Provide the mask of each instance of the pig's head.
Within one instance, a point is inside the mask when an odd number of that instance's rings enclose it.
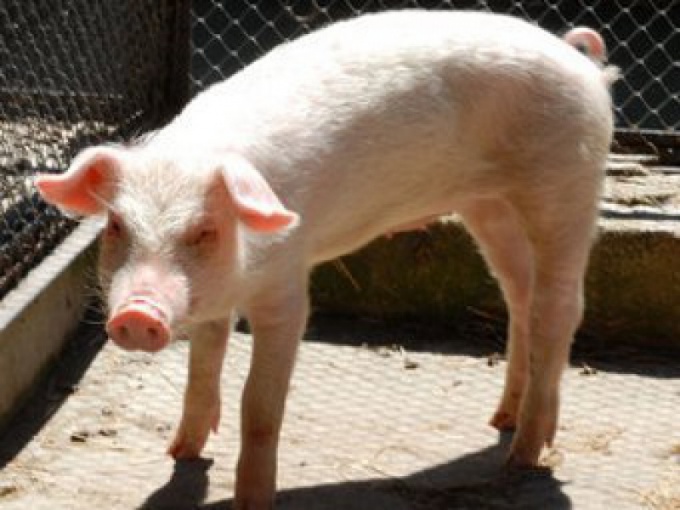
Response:
[[[225,295],[240,266],[240,226],[257,232],[272,233],[293,227],[298,216],[285,208],[261,175],[247,160],[233,153],[200,163],[196,158],[186,158],[184,163],[174,158],[161,157],[145,148],[102,147],[86,149],[73,162],[67,172],[61,175],[39,175],[35,182],[44,199],[65,211],[79,215],[107,215],[107,222],[101,241],[99,272],[102,288],[107,298],[109,313],[106,327],[110,338],[121,347],[155,352],[166,346],[177,326],[211,318],[219,305],[225,306]]]

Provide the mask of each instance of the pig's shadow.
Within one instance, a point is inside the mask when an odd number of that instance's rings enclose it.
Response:
[[[177,461],[170,479],[165,485],[157,490],[140,506],[138,510],[172,509],[181,510],[199,508],[207,495],[208,485],[208,471],[214,462],[209,459],[200,458],[195,460]]]
[[[498,444],[482,450],[402,478],[361,480],[278,491],[276,509],[333,510],[405,510],[409,509],[440,510],[475,508],[491,510],[530,509],[544,509],[567,510],[572,508],[571,501],[562,490],[562,484],[546,469],[510,471],[501,468],[511,435],[501,433]],[[232,500],[201,504],[207,494],[209,461],[179,464],[168,483],[150,496],[141,509],[179,509],[196,508],[204,510],[227,510],[232,508]]]

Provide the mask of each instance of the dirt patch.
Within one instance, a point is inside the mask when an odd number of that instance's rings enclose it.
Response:
[[[591,424],[584,423],[577,427],[562,426],[563,429],[571,428],[571,434],[569,434],[569,440],[560,443],[561,448],[568,452],[587,454],[594,453],[609,455],[612,453],[611,446],[613,442],[621,437],[626,429],[613,425],[608,425],[603,427],[593,428]]]
[[[116,126],[99,121],[83,121],[75,123],[64,121],[55,121],[47,122],[43,119],[35,117],[25,117],[18,121],[6,120],[0,120],[0,167],[7,173],[30,175],[39,170],[47,170],[56,171],[68,164],[68,159],[75,149],[85,143],[100,139],[113,137],[116,132]]]
[[[650,510],[676,510],[680,509],[680,468],[676,468],[674,473],[670,474],[657,484],[654,488],[640,492],[639,496],[641,504],[646,508]]]

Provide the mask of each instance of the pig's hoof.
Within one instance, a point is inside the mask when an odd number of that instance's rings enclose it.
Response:
[[[499,431],[510,431],[515,430],[518,424],[518,418],[521,402],[523,397],[522,382],[517,382],[512,379],[507,384],[496,410],[489,423]]]
[[[194,459],[199,457],[204,445],[207,440],[207,436],[203,439],[189,438],[180,430],[166,452],[176,460],[180,460]]]
[[[506,466],[509,468],[529,468],[538,466],[541,453],[547,441],[541,436],[526,437],[526,434],[522,435],[520,431],[515,433],[509,454],[506,460]]]
[[[539,454],[534,457],[534,456],[525,452],[520,453],[511,451],[506,460],[505,464],[506,468],[512,471],[520,469],[528,469],[537,467],[540,454],[540,448],[539,450]]]
[[[167,453],[176,459],[191,459],[199,457],[207,441],[211,430],[216,433],[219,425],[221,408],[219,398],[209,412],[203,412],[197,415],[189,413],[185,414],[183,418],[173,441],[168,448]]]
[[[191,459],[199,457],[207,441],[211,429],[216,430],[216,424],[211,427],[211,425],[199,424],[191,427],[182,423],[176,434],[175,438],[169,447],[167,451],[174,459]]]
[[[489,423],[495,428],[500,431],[506,431],[515,430],[517,423],[517,419],[516,414],[505,411],[499,409],[492,417]]]
[[[539,424],[531,424],[532,426],[524,425],[516,431],[507,461],[506,465],[517,467],[535,467],[539,465],[539,459],[544,446],[551,446],[555,435],[555,420],[541,420]]]
[[[195,423],[188,425],[182,422],[173,441],[166,452],[175,459],[191,459],[199,457],[208,439],[211,429],[216,432],[217,426],[217,422],[213,420],[212,422],[204,423]]]

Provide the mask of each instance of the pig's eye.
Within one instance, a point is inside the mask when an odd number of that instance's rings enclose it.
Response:
[[[122,236],[123,232],[123,224],[121,219],[117,216],[113,214],[110,214],[108,220],[106,228],[106,235],[112,238],[118,238]]]
[[[185,242],[187,246],[192,247],[197,247],[214,243],[217,238],[218,234],[216,228],[200,228],[195,231],[190,233],[187,237]]]

